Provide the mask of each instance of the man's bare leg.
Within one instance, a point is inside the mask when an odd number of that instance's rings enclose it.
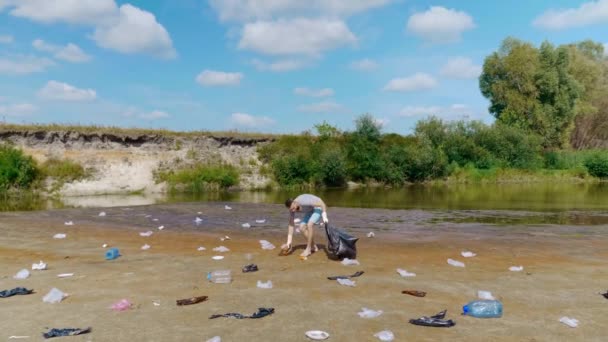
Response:
[[[306,257],[310,255],[314,250],[314,252],[318,251],[318,247],[314,243],[314,226],[313,228],[314,223],[311,221],[309,221],[305,228],[306,231],[305,236],[307,239],[307,246],[304,252],[302,252],[300,256]]]

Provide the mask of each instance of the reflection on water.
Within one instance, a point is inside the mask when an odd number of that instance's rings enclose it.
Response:
[[[592,184],[532,184],[466,184],[427,186],[417,185],[396,189],[374,188],[346,189],[330,189],[315,191],[330,207],[353,207],[403,209],[494,210],[559,211],[574,210],[608,210],[608,183]],[[283,203],[286,198],[297,196],[299,191],[261,191],[247,192],[213,192],[196,195],[185,194],[155,195],[142,195],[71,197],[49,200],[31,195],[25,195],[15,199],[0,198],[0,211],[24,211],[71,207],[101,207],[146,205],[165,203],[221,201],[226,202],[271,203]]]

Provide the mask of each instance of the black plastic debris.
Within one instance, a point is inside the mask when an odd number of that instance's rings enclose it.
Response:
[[[600,293],[604,298],[608,299],[608,291],[604,293]]]
[[[242,270],[243,273],[254,272],[258,271],[258,266],[255,264],[250,264],[243,267]]]
[[[452,320],[445,320],[445,316],[447,312],[447,309],[435,315],[430,317],[424,316],[417,319],[410,319],[408,322],[415,325],[433,327],[451,327],[457,324]]]
[[[364,271],[359,271],[351,275],[337,276],[332,276],[326,278],[330,280],[344,279],[348,279],[361,276],[363,273],[364,275]]]
[[[45,333],[43,333],[43,337],[46,339],[56,337],[68,336],[72,336],[90,333],[92,329],[93,328],[89,327],[85,329],[75,328],[66,328],[60,329],[54,328]]]
[[[22,287],[18,287],[13,289],[0,291],[0,298],[5,298],[10,297],[16,295],[28,295],[33,293],[34,292],[33,288],[32,291]]]
[[[334,258],[339,259],[347,258],[352,259],[356,259],[357,254],[356,243],[359,239],[350,235],[344,231],[335,227],[329,225],[329,223],[325,223],[325,228],[328,240],[327,250]]]
[[[274,308],[259,308],[257,312],[249,316],[243,315],[239,313],[235,313],[217,314],[210,316],[209,319],[213,319],[221,317],[229,317],[239,319],[251,318],[252,319],[262,318],[266,316],[270,315],[274,313]]]

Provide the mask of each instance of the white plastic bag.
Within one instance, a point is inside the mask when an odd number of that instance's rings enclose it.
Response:
[[[373,335],[376,337],[381,341],[393,341],[394,339],[394,335],[391,331],[385,330],[386,331],[382,331],[375,334]]]
[[[475,257],[476,255],[477,254],[470,251],[463,251],[462,250],[461,255],[466,258]]]
[[[354,287],[356,286],[356,282],[350,279],[337,278],[337,282],[340,284],[344,286]]]
[[[578,325],[579,321],[577,319],[571,318],[564,316],[565,317],[561,317],[559,321],[564,324],[572,328],[574,328],[578,327]]]
[[[447,262],[448,264],[453,266],[456,267],[460,267],[464,268],[465,266],[465,264],[459,261],[457,261],[452,259],[448,259]]]
[[[60,233],[56,234],[52,237],[55,239],[64,239],[68,236],[67,235],[63,233]]]
[[[509,270],[515,272],[519,272],[523,270],[525,268],[522,266],[513,266],[509,267]]]
[[[341,263],[343,264],[341,265],[349,266],[356,265],[360,265],[359,261],[355,259],[344,258]]]
[[[369,232],[367,235],[368,238],[373,238],[375,237],[375,233],[373,232]]]
[[[142,237],[149,237],[154,234],[153,233],[152,231],[147,231],[145,232],[141,232],[138,234]]]
[[[266,240],[259,240],[260,244],[261,244],[261,248],[265,250],[271,250],[275,249],[275,246],[273,244]]]
[[[258,279],[257,286],[258,288],[265,289],[271,289],[273,288],[273,284],[272,281],[268,280],[267,282],[263,282],[259,280]]]
[[[221,253],[230,251],[227,247],[223,246],[218,246],[220,247],[213,248],[213,251],[219,252]]]
[[[405,270],[399,268],[399,269],[395,270],[400,274],[401,277],[415,277],[416,275],[415,273],[411,273]]]
[[[219,336],[214,336],[216,337],[212,337],[212,338],[207,340],[206,342],[221,342],[221,337]]]
[[[13,276],[14,279],[19,280],[27,279],[30,275],[30,272],[26,269],[22,269]]]
[[[56,288],[52,288],[49,293],[46,294],[43,298],[43,302],[50,303],[57,303],[61,302],[64,298],[68,296],[68,294],[64,293],[58,289]]]
[[[487,291],[479,290],[478,293],[478,298],[484,300],[495,300],[495,298],[492,294],[491,292]]]
[[[41,260],[38,264],[34,263],[33,265],[32,263],[32,270],[46,270],[47,268],[47,264],[42,261]]]
[[[249,223],[245,223],[241,225],[243,226],[242,227],[246,229],[251,228],[251,225]]]
[[[142,246],[141,249],[142,250],[147,250],[151,248],[151,246],[147,244],[146,244]]]
[[[358,313],[358,315],[362,318],[375,318],[381,315],[384,312],[381,310],[376,311],[364,307],[361,312]]]

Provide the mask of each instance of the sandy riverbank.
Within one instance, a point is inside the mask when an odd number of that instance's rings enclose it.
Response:
[[[278,246],[284,241],[283,228],[241,231],[229,230],[177,231],[161,221],[143,224],[135,218],[128,223],[129,211],[114,221],[111,212],[98,223],[91,219],[70,227],[63,225],[67,211],[52,211],[32,214],[0,214],[0,289],[22,286],[35,289],[36,294],[0,299],[1,340],[13,335],[31,336],[28,340],[40,340],[45,327],[93,327],[92,334],[69,338],[73,341],[204,341],[218,334],[225,341],[306,341],[305,330],[319,329],[331,333],[330,341],[376,341],[372,334],[387,329],[393,331],[397,341],[605,341],[605,312],[608,302],[597,293],[608,288],[607,239],[603,234],[569,236],[546,234],[522,234],[518,232],[474,236],[465,228],[398,234],[376,230],[376,238],[370,240],[359,233],[360,266],[347,267],[328,259],[322,251],[301,262],[296,255],[278,257],[278,250],[264,251],[259,246],[258,239],[266,239]],[[482,320],[460,316],[461,306],[476,297],[477,290],[488,290],[504,302],[505,314],[502,319]],[[434,314],[445,309],[458,325],[448,329],[417,327],[406,322],[411,318]],[[259,307],[274,307],[276,314],[259,320],[207,319],[211,314],[228,312],[253,313]],[[234,272],[234,282],[228,285],[212,284],[205,281],[206,271],[228,268]],[[365,271],[353,289],[325,279],[331,275],[349,274],[359,270]],[[47,271],[35,271],[27,280],[13,280],[14,273],[42,259],[50,266]],[[41,299],[54,286],[71,295],[61,303],[45,304]],[[204,294],[210,298],[207,302],[187,307],[177,307],[174,300]],[[124,297],[135,303],[135,308],[126,312],[113,312],[107,307]],[[120,248],[123,256],[115,261],[104,261],[104,243]],[[357,314],[364,307],[385,312],[377,319],[362,319]],[[575,317],[581,322],[579,328],[572,329],[558,322],[561,316]],[[222,245],[230,249],[222,261],[212,261],[213,248]],[[405,288],[429,292],[424,299],[400,294]],[[260,272],[244,274],[239,269],[252,261],[259,266]],[[258,280],[271,280],[275,288],[267,290],[255,288]],[[449,258],[465,261],[467,268],[454,268],[445,262]],[[416,278],[399,278],[396,267],[418,274]],[[479,256],[467,260],[459,255],[462,250],[474,250]],[[147,207],[167,220],[170,209]],[[524,272],[509,272],[508,266],[524,265]],[[140,237],[138,231],[154,230],[152,237]],[[53,240],[54,233],[67,233],[65,240]],[[74,277],[62,279],[55,277],[61,273],[75,273]],[[219,238],[227,234],[233,239],[222,242]],[[139,248],[146,243],[152,247],[144,252]],[[162,223],[168,227],[161,231],[155,228]],[[196,251],[199,246],[207,247],[206,251]]]

